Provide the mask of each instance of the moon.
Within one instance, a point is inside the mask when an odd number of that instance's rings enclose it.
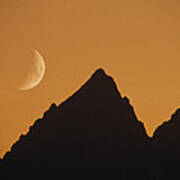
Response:
[[[18,90],[25,91],[32,89],[38,85],[42,80],[45,74],[45,70],[46,68],[44,59],[42,55],[35,49],[34,50],[34,56],[35,62],[34,62],[32,71],[28,73],[27,77],[26,77],[25,81],[18,89]]]

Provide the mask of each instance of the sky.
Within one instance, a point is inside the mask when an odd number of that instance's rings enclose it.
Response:
[[[171,116],[180,105],[180,85],[179,81],[180,53],[180,12],[179,10],[180,2],[176,0],[153,0],[149,1],[141,0],[90,0],[18,0],[14,1],[10,0],[5,1],[1,0],[0,13],[0,115],[0,156],[2,157],[9,149],[14,142],[18,139],[20,135],[26,133],[30,125],[34,123],[36,119],[41,118],[45,112],[54,101],[58,105],[76,91],[82,84],[86,82],[95,70],[100,67],[113,77],[122,96],[128,96],[138,118],[138,119],[144,123],[147,133],[151,136],[158,125],[165,121],[169,120]],[[33,49],[37,49],[41,53],[45,60],[46,66],[46,72],[44,78],[40,84],[32,90],[26,91],[18,91],[18,89],[33,66]]]

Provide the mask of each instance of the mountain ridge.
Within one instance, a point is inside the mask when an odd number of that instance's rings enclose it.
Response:
[[[53,102],[47,111],[46,110],[42,118],[37,119],[34,124],[30,128],[30,130],[43,119],[47,116],[51,115],[51,113],[56,111],[69,102],[73,98],[78,98],[76,97],[77,95],[79,99],[79,94],[83,92],[81,91],[86,91],[93,83],[94,87],[90,89],[92,90],[90,91],[96,91],[96,96],[102,95],[102,91],[99,91],[99,89],[102,90],[106,90],[105,92],[105,94],[108,88],[109,92],[108,93],[112,90],[114,94],[122,100],[122,101],[130,110],[133,114],[134,118],[138,121],[138,123],[142,124],[142,126],[144,129],[144,133],[147,135],[146,131],[142,122],[138,120],[135,114],[134,110],[132,106],[129,102],[129,100],[126,96],[122,97],[120,94],[120,93],[117,88],[116,84],[111,76],[108,76],[102,68],[98,68],[89,79],[77,91],[67,98],[68,99],[64,101],[58,105],[57,105],[54,103]],[[19,140],[20,140],[26,135],[21,135]],[[84,94],[80,96],[86,96],[85,92]],[[106,87],[109,87],[105,89],[102,89]],[[12,149],[14,146],[13,144]]]
[[[49,177],[56,177],[70,179],[74,177],[90,179],[99,178],[105,179],[109,177],[131,179],[135,176],[139,178],[148,179],[161,178],[162,180],[169,178],[168,172],[178,175],[171,167],[169,171],[165,165],[167,163],[175,163],[173,167],[175,170],[180,157],[176,156],[179,144],[175,141],[180,138],[179,131],[175,132],[178,136],[175,140],[171,138],[167,141],[167,137],[162,132],[167,123],[165,123],[158,127],[152,139],[148,136],[143,123],[139,121],[129,100],[126,96],[122,97],[112,77],[107,75],[103,69],[98,69],[84,84],[84,85],[66,100],[57,106],[54,102],[40,119],[36,120],[34,124],[29,129],[28,133],[20,136],[19,140],[13,144],[10,151],[6,153],[3,159],[3,175],[8,177],[12,175],[25,178],[27,173],[32,177],[38,176]],[[167,131],[174,132],[173,129],[180,128],[180,121],[178,124],[178,119],[180,119],[180,110],[176,110],[169,123],[174,124],[174,120],[179,126],[174,125]],[[175,151],[164,150],[164,146],[168,149],[170,142]],[[163,160],[166,155],[175,153],[171,158]],[[163,165],[161,162],[162,160],[166,162]]]

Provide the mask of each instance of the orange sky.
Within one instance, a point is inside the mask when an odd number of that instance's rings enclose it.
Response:
[[[139,119],[144,122],[147,132],[151,135],[156,127],[164,121],[169,119],[171,115],[180,104],[180,85],[179,81],[180,53],[180,13],[179,8],[180,2],[176,0],[153,0],[149,1],[141,0],[45,0],[19,0],[17,1],[7,0],[1,2],[0,11],[0,82],[1,86],[0,103],[0,155],[2,156],[19,136],[27,131],[29,126],[46,111],[52,102],[60,103],[79,88],[90,76],[97,68],[101,67],[105,69],[107,73],[113,76],[122,95],[128,96],[132,104]],[[29,91],[18,91],[16,90],[23,80],[23,78],[28,72],[33,63],[32,59],[33,55],[32,50],[34,48],[40,51],[45,58],[47,71],[45,77],[39,86]]]

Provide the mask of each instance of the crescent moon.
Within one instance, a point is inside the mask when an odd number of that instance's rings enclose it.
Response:
[[[33,68],[32,72],[28,74],[25,81],[21,87],[17,89],[20,90],[24,91],[29,90],[37,86],[42,80],[45,74],[45,68],[46,70],[45,62],[43,57],[38,51],[34,49],[34,55],[35,63],[33,64]]]

